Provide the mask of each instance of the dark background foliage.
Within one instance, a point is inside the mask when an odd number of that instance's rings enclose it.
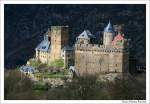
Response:
[[[107,25],[109,18],[113,24],[125,24],[125,36],[131,39],[131,55],[134,55],[134,57],[137,57],[140,64],[145,65],[146,51],[146,5],[133,5],[135,4],[130,5],[128,4],[116,5],[110,4],[112,5],[82,5],[58,5],[32,5],[10,4],[6,4],[4,10],[4,22],[5,34],[4,38],[5,50],[4,48],[5,54],[5,68],[13,68],[19,65],[26,63],[26,61],[34,55],[34,50],[38,43],[43,39],[43,35],[51,25],[69,25],[70,29],[70,44],[73,44],[75,39],[84,29],[88,29],[96,36],[99,41],[102,36],[102,32],[104,28]]]

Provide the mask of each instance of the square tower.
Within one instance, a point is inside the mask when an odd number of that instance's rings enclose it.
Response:
[[[51,56],[50,54],[51,58],[50,56],[50,62],[54,61],[56,59],[60,59],[61,57],[61,49],[68,44],[69,36],[68,26],[51,26]]]

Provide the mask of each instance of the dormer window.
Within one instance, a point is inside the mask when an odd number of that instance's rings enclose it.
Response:
[[[42,49],[45,49],[46,47],[47,46],[43,46]]]

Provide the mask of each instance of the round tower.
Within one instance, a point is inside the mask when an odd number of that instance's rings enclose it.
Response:
[[[103,45],[111,45],[113,39],[114,31],[114,30],[110,22],[110,20],[108,24],[104,29],[103,38]]]

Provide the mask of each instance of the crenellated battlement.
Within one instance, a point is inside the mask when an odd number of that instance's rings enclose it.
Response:
[[[127,49],[122,46],[118,47],[111,45],[112,46],[107,46],[95,44],[75,44],[75,50],[87,51],[91,51],[104,52],[120,52],[118,53],[122,52],[126,52],[129,50]]]
[[[101,39],[97,42],[96,38],[89,30],[85,30],[76,38],[76,42],[73,46],[74,49],[72,50],[73,52],[68,51],[67,48],[69,40],[69,27],[67,26],[51,26],[51,30],[48,30],[46,36],[50,35],[48,40],[48,36],[44,38],[44,45],[42,42],[42,46],[49,46],[50,50],[48,49],[46,52],[36,51],[36,55],[37,59],[44,63],[50,63],[57,59],[58,59],[62,58],[64,62],[65,66],[70,66],[69,62],[74,64],[77,76],[92,75],[97,75],[101,73],[124,73],[128,72],[129,66],[129,40],[125,39],[124,34],[118,34],[114,37],[113,38],[114,32],[112,25],[109,23],[104,30],[103,37],[103,45],[97,44],[94,43],[102,43]],[[46,43],[51,43],[47,45]]]

